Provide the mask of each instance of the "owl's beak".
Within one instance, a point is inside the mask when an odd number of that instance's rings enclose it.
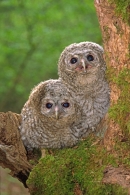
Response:
[[[57,105],[55,108],[55,114],[57,121],[59,118],[59,110]]]
[[[84,69],[84,72],[86,72],[86,66],[84,60],[82,59],[81,61],[83,69]]]

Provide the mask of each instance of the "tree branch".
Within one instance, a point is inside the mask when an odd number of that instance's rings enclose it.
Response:
[[[20,115],[11,112],[3,113],[1,111],[0,116],[0,136],[1,134],[0,143],[0,165],[4,168],[8,168],[12,171],[11,172],[10,174],[14,177],[18,178],[24,185],[27,188],[26,181],[32,168],[32,166],[29,162],[30,156],[31,155],[33,154],[27,154],[27,153],[23,144],[20,138],[19,130],[18,130],[20,123],[21,119]]]

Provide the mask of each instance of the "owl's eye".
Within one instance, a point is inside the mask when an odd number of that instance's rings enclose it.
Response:
[[[87,58],[88,61],[93,61],[94,59],[95,58],[91,55],[88,55]]]
[[[77,58],[72,58],[70,61],[71,64],[74,64],[78,61]]]
[[[66,108],[67,108],[71,105],[67,102],[66,102],[61,105]]]
[[[50,109],[50,107],[51,109],[53,104],[51,103],[46,103],[46,108]]]

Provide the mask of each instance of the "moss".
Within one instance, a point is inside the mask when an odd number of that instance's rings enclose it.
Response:
[[[123,166],[129,169],[130,167],[130,151],[129,153],[130,147],[130,143],[129,139],[124,138],[122,141],[119,141],[119,140],[116,142],[114,150],[116,154],[116,159],[118,164],[123,165],[125,165]]]
[[[106,166],[110,164],[113,166],[117,166],[116,163],[116,159],[110,154],[106,152],[106,150],[99,145],[92,144],[96,139],[90,136],[88,139],[80,142],[76,147],[72,148],[65,149],[59,150],[52,150],[53,155],[46,155],[45,158],[41,159],[34,169],[32,171],[27,182],[27,183],[32,190],[32,195],[44,195],[42,194],[48,195],[52,194],[53,195],[72,195],[76,194],[76,189],[81,190],[83,195],[94,195],[92,194],[100,195],[123,194],[121,195],[128,194],[122,188],[116,185],[106,185],[102,183],[103,173]],[[78,189],[77,188],[78,185]]]
[[[103,27],[104,35],[105,35],[104,40],[105,41],[107,42],[110,38],[110,28],[108,26],[104,25]]]
[[[119,88],[121,92],[120,96],[116,104],[110,108],[109,114],[111,118],[115,120],[121,127],[121,128],[124,132],[125,133],[129,133],[129,128],[130,118],[129,113],[130,115],[130,92],[129,94],[130,86],[130,70],[126,68],[125,68],[119,73],[118,77],[111,75],[111,81],[115,83]],[[112,70],[110,71],[108,72],[112,74]]]
[[[130,26],[130,0],[109,0],[110,3],[115,3],[116,5],[116,9],[115,10],[118,16],[119,15],[121,14],[122,17],[124,21],[126,21]]]
[[[111,67],[108,66],[107,75],[108,78],[110,82],[116,84],[117,86],[120,90],[120,96],[116,104],[111,107],[109,111],[109,115],[111,119],[112,119],[117,123],[118,123],[122,130],[123,135],[122,140],[118,140],[118,138],[117,138],[115,146],[115,150],[117,157],[118,162],[119,164],[123,164],[130,167],[130,152],[129,154],[130,148],[130,92],[130,69],[125,68],[120,72],[118,76],[115,75],[115,69]]]

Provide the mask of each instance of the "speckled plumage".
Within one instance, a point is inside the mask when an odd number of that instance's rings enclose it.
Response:
[[[110,97],[110,91],[109,86],[105,77],[106,66],[105,62],[103,58],[103,48],[96,43],[88,42],[82,42],[78,44],[72,44],[64,49],[60,57],[58,65],[58,69],[60,78],[57,80],[50,80],[42,82],[35,87],[32,91],[30,95],[28,100],[24,106],[21,113],[22,121],[20,129],[21,137],[25,146],[26,146],[29,151],[33,148],[57,148],[70,147],[76,144],[82,137],[86,137],[89,133],[93,132],[107,112],[109,107]],[[47,102],[51,102],[56,107],[51,110],[53,111],[48,110],[45,106]],[[63,102],[67,102],[70,104],[69,108],[65,111],[63,107]],[[57,105],[58,107],[59,118],[57,118]]]
[[[31,150],[34,148],[55,148],[70,147],[76,144],[79,138],[77,136],[73,127],[79,121],[80,115],[80,111],[73,100],[68,90],[60,80],[47,80],[49,81],[42,82],[35,87],[32,91],[27,102],[25,104],[21,112],[22,120],[20,131],[21,137],[25,146],[27,147],[27,150]],[[69,108],[63,108],[63,103],[69,103]],[[48,103],[51,103],[53,105],[52,108],[47,108]],[[58,110],[58,118],[57,115],[57,108]]]
[[[58,68],[59,76],[62,81],[71,92],[72,96],[80,107],[81,111],[82,119],[82,123],[78,126],[76,127],[80,129],[80,135],[83,136],[94,130],[101,120],[104,117],[108,110],[110,101],[110,91],[109,86],[105,77],[106,65],[103,56],[103,48],[99,45],[95,43],[91,42],[82,42],[80,43],[76,43],[72,44],[65,48],[61,55],[59,59]]]

